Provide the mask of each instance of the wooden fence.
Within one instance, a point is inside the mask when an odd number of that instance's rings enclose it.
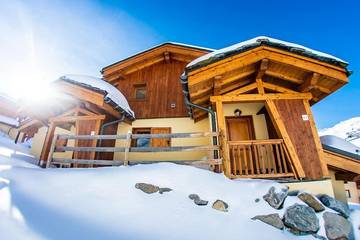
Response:
[[[46,165],[47,168],[57,165],[76,165],[78,164],[91,166],[95,165],[104,166],[112,166],[129,165],[129,154],[137,152],[137,153],[142,152],[178,152],[201,151],[205,151],[209,152],[214,151],[219,151],[219,145],[185,146],[150,147],[135,147],[131,146],[132,140],[141,139],[161,139],[184,138],[199,138],[210,137],[208,138],[218,137],[218,133],[210,132],[182,133],[160,134],[133,134],[130,131],[126,134],[122,135],[55,135],[52,142]],[[54,158],[54,153],[59,152],[111,152],[113,153],[120,152],[124,153],[124,159],[120,160],[119,159],[109,160],[61,158]],[[86,140],[124,140],[125,142],[124,146],[118,147],[103,147],[95,146],[97,147],[67,146],[62,146],[57,143],[62,142],[67,142],[67,140],[73,140],[77,141]],[[198,159],[191,160],[177,161],[165,160],[167,161],[154,161],[142,160],[131,160],[131,162],[138,163],[167,162],[185,163],[186,164],[196,162],[200,164],[203,163],[213,165],[217,165],[222,163],[221,159],[211,159],[202,161]]]
[[[295,177],[291,163],[289,154],[282,139],[270,139],[268,140],[259,140],[237,141],[228,141],[230,156],[230,162],[231,174],[233,178],[239,178],[243,177],[250,178],[265,178],[288,177]]]

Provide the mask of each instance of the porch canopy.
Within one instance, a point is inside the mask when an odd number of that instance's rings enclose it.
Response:
[[[250,40],[239,43],[219,50],[214,51],[194,60],[188,64],[184,73],[188,80],[189,100],[194,103],[206,107],[210,105],[210,96],[215,95],[237,95],[247,93],[257,93],[256,86],[256,79],[262,79],[263,87],[267,93],[292,93],[296,92],[305,93],[311,93],[311,104],[318,102],[347,83],[350,73],[347,69],[348,63],[334,56],[307,48],[303,46],[267,37],[257,37]],[[196,119],[204,117],[205,113],[200,111],[194,110],[194,118]]]
[[[223,146],[224,170],[229,177],[274,177],[286,177],[292,172],[296,178],[319,179],[328,176],[326,163],[323,158],[321,145],[311,111],[310,106],[318,102],[347,83],[350,73],[347,69],[348,63],[334,56],[310,49],[303,46],[266,37],[256,37],[256,38],[222,49],[207,54],[188,64],[181,78],[182,82],[186,87],[183,92],[190,102],[205,107],[213,107],[217,113],[217,124],[222,136],[221,141]],[[276,131],[278,138],[275,142],[267,143],[251,143],[252,148],[246,148],[243,142],[240,150],[234,149],[229,141],[223,109],[225,103],[263,102],[267,113]],[[270,167],[261,169],[262,157],[254,162],[253,158],[258,157],[253,151],[253,144],[268,146],[272,153],[274,162]],[[207,113],[200,109],[190,108],[190,113],[196,122],[207,117]],[[245,161],[236,162],[234,156],[240,153],[244,155]],[[238,164],[250,164],[246,169],[232,170]],[[282,149],[287,157],[280,157],[275,155]],[[284,171],[285,159],[289,161],[289,171]],[[283,142],[285,147],[278,149],[279,140]]]

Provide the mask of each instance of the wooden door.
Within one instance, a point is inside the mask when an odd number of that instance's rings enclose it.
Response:
[[[254,140],[255,138],[255,134],[253,121],[252,116],[241,116],[239,117],[226,117],[226,121],[228,137],[228,141],[233,141]],[[245,147],[238,147],[230,151],[230,164],[231,170],[230,170],[232,174],[237,175],[249,174],[249,170],[254,169],[249,166],[253,166],[252,160],[251,146],[247,146]]]
[[[255,134],[253,121],[252,116],[242,116],[238,117],[226,117],[227,130],[228,134],[228,140],[231,141],[252,140],[256,139],[255,138]]]
[[[153,138],[151,141],[151,146],[154,147],[170,147],[171,145],[171,139],[169,138]],[[162,128],[151,128],[151,134],[167,134],[171,133],[171,128],[166,128],[160,127]]]

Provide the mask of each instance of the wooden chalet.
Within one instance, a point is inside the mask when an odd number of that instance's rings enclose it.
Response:
[[[120,121],[131,122],[134,118],[134,114],[128,105],[125,97],[111,85],[101,79],[97,78],[79,75],[66,75],[53,83],[53,87],[57,90],[54,98],[40,106],[25,106],[20,110],[20,114],[29,116],[26,120],[22,122],[18,130],[21,133],[22,137],[33,138],[32,153],[40,159],[40,165],[45,166],[55,134],[86,135],[111,134],[116,134],[116,126],[110,123],[116,123]],[[66,146],[79,147],[114,146],[116,141],[103,141],[99,144],[96,140],[77,140],[73,141],[61,140],[56,143],[59,146]],[[90,159],[101,158],[109,160],[113,160],[113,153],[77,152],[66,153],[59,154],[57,155],[78,159]]]
[[[20,131],[31,133],[36,140],[40,128],[47,129],[43,135],[44,143],[40,156],[43,165],[47,162],[48,166],[62,166],[65,162],[67,166],[100,165],[118,165],[139,162],[165,161],[182,162],[197,160],[205,161],[216,171],[222,171],[230,178],[275,178],[317,180],[331,177],[328,166],[337,162],[338,167],[345,161],[329,155],[322,147],[311,110],[312,106],[347,83],[349,75],[346,62],[333,56],[298,45],[264,37],[259,37],[219,50],[215,50],[194,46],[175,43],[164,43],[105,67],[101,71],[104,79],[98,79],[99,85],[91,83],[75,76],[61,79],[55,84],[67,97],[62,99],[61,107],[52,107],[45,117],[34,116],[20,127]],[[109,95],[120,94],[127,107],[110,100]],[[69,154],[64,157],[54,157],[62,154]],[[57,132],[58,127],[66,130]],[[359,162],[351,162],[358,167]]]

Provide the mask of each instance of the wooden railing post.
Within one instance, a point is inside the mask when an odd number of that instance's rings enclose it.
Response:
[[[46,164],[46,168],[49,168],[51,166],[51,162],[53,158],[53,154],[55,150],[57,139],[58,141],[58,136],[59,135],[55,134],[52,141],[50,149],[47,160]]]
[[[130,130],[129,130],[126,137],[125,149],[124,158],[124,166],[127,166],[129,163],[128,157],[130,148],[131,146],[131,136],[132,134]]]

